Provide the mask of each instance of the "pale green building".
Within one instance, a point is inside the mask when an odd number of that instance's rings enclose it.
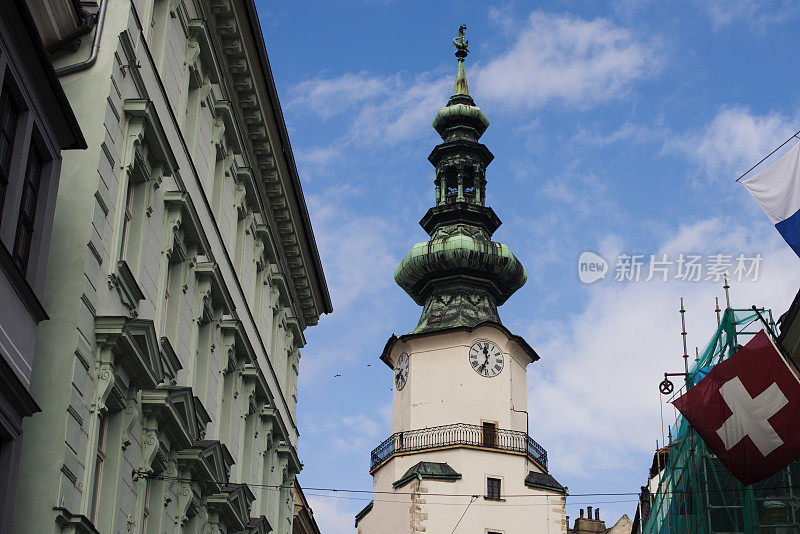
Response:
[[[62,51],[54,56],[58,74],[86,139],[87,151],[64,154],[43,302],[50,319],[39,326],[30,390],[42,412],[25,419],[18,489],[12,528],[13,533],[191,533],[292,532],[294,476],[300,471],[296,414],[298,366],[306,328],[332,309],[253,0],[101,0],[82,3],[94,23],[76,52]]]

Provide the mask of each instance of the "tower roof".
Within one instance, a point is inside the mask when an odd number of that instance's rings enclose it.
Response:
[[[459,36],[452,41],[456,48],[455,54],[458,62],[457,72],[453,92],[445,107],[441,108],[434,119],[432,125],[444,140],[462,137],[477,141],[483,134],[490,124],[489,119],[475,103],[469,93],[465,65],[465,60],[469,52],[468,47],[469,42],[465,40],[466,25],[462,25],[459,29]]]
[[[415,245],[395,270],[395,281],[424,309],[415,333],[459,327],[471,327],[487,321],[501,323],[496,309],[525,283],[527,275],[524,268],[505,244],[492,241],[491,236],[501,223],[490,206],[486,205],[486,168],[494,157],[487,147],[478,141],[489,125],[489,119],[476,105],[469,92],[464,64],[469,51],[465,34],[466,26],[461,26],[457,38],[453,39],[458,66],[453,92],[446,105],[435,116],[433,126],[444,141],[433,149],[428,159],[436,169],[435,190],[435,204],[419,222],[432,239]]]

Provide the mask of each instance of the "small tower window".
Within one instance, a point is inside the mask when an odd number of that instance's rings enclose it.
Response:
[[[471,170],[467,170],[463,177],[463,194],[466,201],[474,203],[475,202],[476,194],[475,180]]]
[[[457,175],[454,168],[451,167],[446,169],[445,174],[445,202],[455,202],[458,196],[458,180]]]
[[[501,479],[497,478],[487,477],[487,490],[486,497],[487,499],[500,500],[501,496]]]

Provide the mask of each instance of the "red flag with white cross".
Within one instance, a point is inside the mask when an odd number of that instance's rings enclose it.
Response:
[[[800,457],[800,382],[767,334],[762,329],[756,336],[729,358],[716,365],[701,381],[673,402],[717,457],[739,481],[747,485],[766,479]]]

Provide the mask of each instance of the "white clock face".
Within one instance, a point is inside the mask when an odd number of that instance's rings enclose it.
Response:
[[[490,378],[500,374],[504,365],[504,357],[502,352],[495,344],[490,341],[478,341],[472,345],[469,351],[469,361],[472,367],[479,375]]]
[[[410,362],[408,354],[404,351],[400,356],[395,367],[395,385],[398,390],[402,390],[406,384],[408,379],[409,373]]]

